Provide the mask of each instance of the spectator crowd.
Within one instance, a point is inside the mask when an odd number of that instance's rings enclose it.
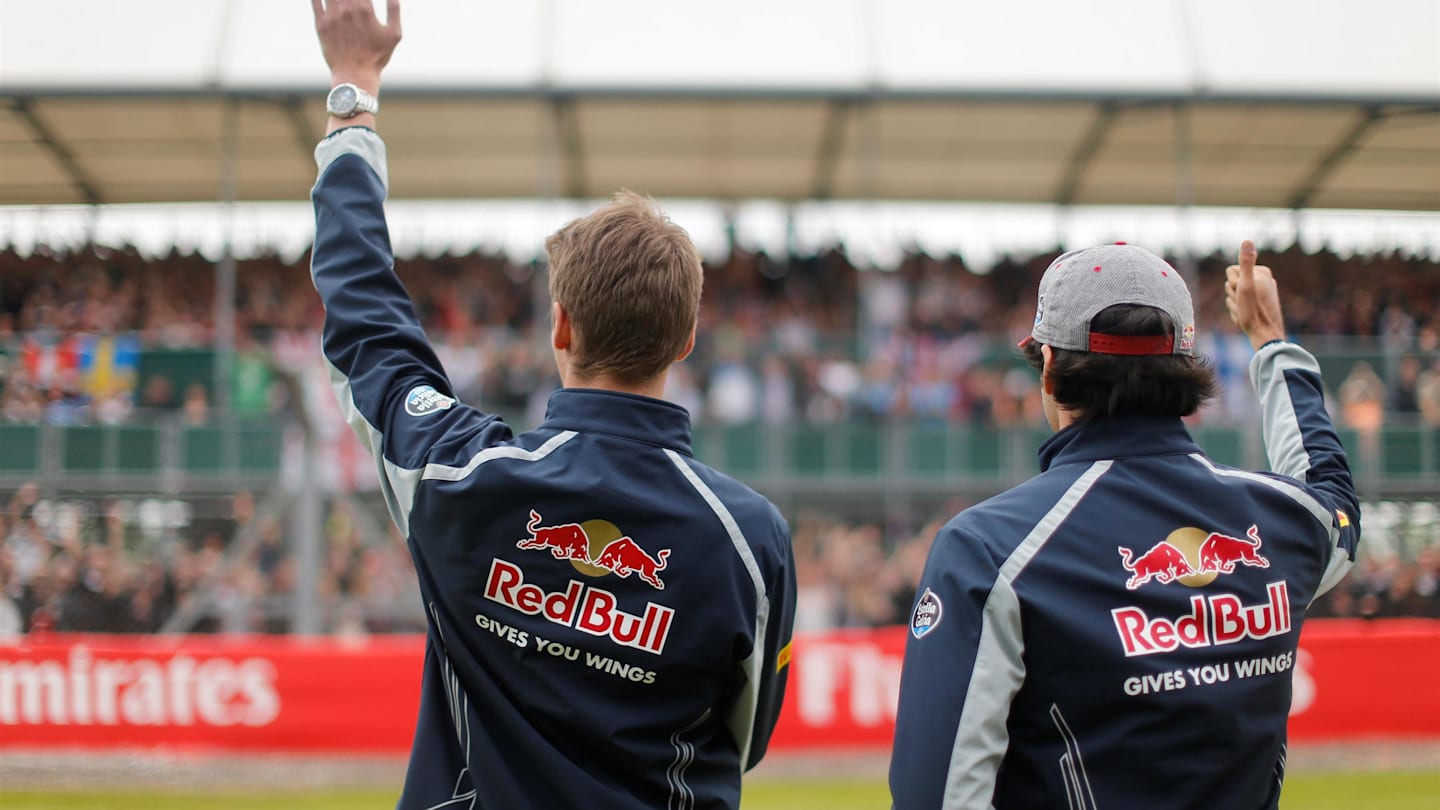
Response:
[[[700,337],[694,358],[676,367],[667,395],[702,420],[722,423],[918,419],[1002,427],[1036,422],[1035,379],[1010,350],[1033,322],[1037,281],[1056,253],[1004,259],[991,268],[972,268],[959,256],[908,255],[894,268],[857,267],[841,250],[782,259],[738,250],[707,265]],[[0,350],[10,357],[0,396],[0,417],[11,421],[114,422],[134,418],[133,410],[174,412],[203,421],[214,407],[206,385],[178,385],[159,374],[138,383],[121,372],[95,380],[93,354],[123,361],[138,349],[206,348],[214,338],[214,266],[201,255],[142,256],[133,250],[92,247],[66,254],[0,252]],[[1350,388],[1357,418],[1367,409],[1422,415],[1430,425],[1440,423],[1440,261],[1395,255],[1347,258],[1292,249],[1266,257],[1287,280],[1282,289],[1289,327],[1323,351],[1330,340],[1359,338],[1396,361],[1393,368],[1363,368]],[[541,265],[478,252],[399,260],[397,266],[462,398],[522,422],[538,419],[557,382],[548,350],[548,308]],[[237,363],[312,356],[322,311],[308,276],[308,256],[289,262],[270,255],[239,263],[235,306]],[[1230,324],[1223,305],[1224,255],[1215,254],[1191,263],[1201,346],[1226,382],[1227,395],[1202,414],[1203,420],[1243,422],[1253,414],[1244,375],[1249,346]],[[127,336],[113,347],[66,340],[81,336]]]
[[[840,250],[782,258],[740,251],[707,265],[698,351],[674,371],[667,394],[702,421],[722,424],[913,420],[1000,428],[1040,423],[1036,378],[1014,357],[1013,344],[1031,328],[1038,279],[1055,254],[1005,259],[992,268],[972,268],[959,256],[908,255],[894,268],[859,267]],[[29,484],[0,499],[0,634],[51,631],[155,632],[173,623],[208,631],[287,632],[298,572],[284,522],[245,492],[214,501],[195,521],[158,532],[139,530],[124,501],[97,497],[66,511]],[[133,250],[92,247],[73,252],[0,253],[0,422],[119,423],[156,416],[203,425],[219,407],[206,384],[134,375],[133,354],[143,350],[208,348],[214,339],[214,266],[200,255],[141,256]],[[1358,337],[1387,363],[1354,362],[1344,380],[1330,381],[1342,422],[1364,434],[1392,418],[1440,427],[1440,261],[1396,255],[1347,258],[1292,249],[1265,257],[1286,280],[1281,287],[1289,327],[1316,349]],[[548,348],[548,309],[542,265],[479,253],[403,259],[396,265],[461,397],[522,424],[537,422],[556,381]],[[791,516],[799,570],[801,627],[808,629],[903,622],[936,526],[845,521],[803,512]],[[328,501],[320,591],[327,631],[347,633],[418,629],[415,589],[405,542],[339,494]],[[320,305],[307,276],[308,256],[291,262],[270,255],[239,263],[236,303],[236,365],[262,382],[238,386],[229,405],[262,414],[287,407],[285,392],[266,388],[266,368],[316,365]],[[1346,583],[1318,604],[1315,615],[1365,618],[1397,615],[1440,616],[1440,523],[1433,508],[1366,522],[1367,543],[1379,542]],[[1202,347],[1222,376],[1227,394],[1200,415],[1200,422],[1253,421],[1245,371],[1250,348],[1229,324],[1223,304],[1224,255],[1183,262],[1195,293]]]
[[[63,506],[42,500],[35,485],[25,485],[11,497],[0,515],[0,641],[26,633],[67,632],[154,633],[165,629],[192,632],[290,632],[298,581],[297,561],[283,522],[244,492],[223,499],[188,524],[159,531],[143,530],[128,512],[135,506],[113,498]],[[802,511],[791,519],[797,563],[797,628],[805,630],[904,624],[938,521],[919,525],[854,522]],[[415,579],[404,540],[392,528],[342,497],[327,504],[323,554],[315,586],[323,629],[343,637],[423,629]],[[1366,504],[1366,547],[1354,574],[1312,607],[1311,617],[1372,619],[1402,616],[1440,618],[1440,511],[1430,502]]]

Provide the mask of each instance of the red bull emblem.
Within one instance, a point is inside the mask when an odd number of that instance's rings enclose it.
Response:
[[[664,589],[664,584],[656,574],[665,567],[670,550],[666,549],[659,551],[656,557],[652,557],[635,543],[630,537],[626,536],[609,543],[597,558],[590,562],[595,566],[607,569],[622,578],[627,578],[633,571],[643,580],[657,589]]]
[[[1122,565],[1131,575],[1126,583],[1126,589],[1135,590],[1153,579],[1161,584],[1177,582],[1190,587],[1197,587],[1210,583],[1220,574],[1234,574],[1236,564],[1268,569],[1269,561],[1258,552],[1262,544],[1257,525],[1252,525],[1247,532],[1248,540],[1219,533],[1192,528],[1179,529],[1137,557],[1130,548],[1118,547]]]
[[[1153,578],[1163,584],[1167,584],[1182,576],[1193,575],[1196,571],[1185,558],[1184,552],[1168,542],[1161,541],[1134,560],[1132,550],[1123,546],[1118,549],[1122,559],[1122,564],[1132,575],[1126,582],[1126,588],[1133,591]]]
[[[484,594],[485,598],[530,616],[538,616],[557,625],[574,628],[590,635],[609,639],[616,644],[657,655],[662,655],[675,612],[672,608],[648,602],[642,614],[631,613],[619,607],[619,599],[611,591],[571,579],[563,590],[548,592],[539,586],[525,581],[523,568],[495,557],[488,574]]]
[[[556,560],[569,560],[579,572],[596,578],[611,573],[626,579],[632,573],[656,589],[664,589],[665,585],[658,573],[666,568],[670,549],[662,549],[653,556],[608,521],[598,520],[541,527],[541,514],[532,509],[526,529],[531,535],[516,542],[517,548],[528,550],[548,550]]]
[[[1152,616],[1139,606],[1112,609],[1112,617],[1126,657],[1131,657],[1170,652],[1182,646],[1192,648],[1226,645],[1248,639],[1259,640],[1289,633],[1293,627],[1287,583],[1283,580],[1266,584],[1266,602],[1248,606],[1234,594],[1195,595],[1190,598],[1190,613],[1177,618]]]
[[[577,559],[589,561],[589,541],[580,524],[568,524],[546,527],[538,526],[542,519],[538,512],[530,510],[531,519],[526,528],[532,535],[518,542],[517,547],[523,549],[549,549],[555,559]]]

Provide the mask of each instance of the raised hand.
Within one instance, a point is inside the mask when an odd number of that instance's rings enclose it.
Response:
[[[1227,267],[1226,305],[1233,321],[1247,336],[1256,350],[1269,341],[1285,338],[1285,330],[1276,281],[1269,266],[1256,266],[1257,252],[1252,240],[1244,240],[1241,245],[1237,264]]]
[[[331,70],[333,83],[353,83],[373,94],[378,92],[381,72],[388,62],[401,38],[399,0],[387,0],[387,21],[382,25],[375,15],[371,0],[311,0],[317,32],[325,59]]]

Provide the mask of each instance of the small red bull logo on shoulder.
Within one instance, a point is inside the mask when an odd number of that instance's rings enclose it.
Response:
[[[597,577],[613,574],[626,579],[633,573],[652,587],[664,590],[665,584],[658,574],[666,568],[671,549],[662,549],[652,556],[630,537],[624,534],[612,523],[602,520],[543,526],[541,514],[532,509],[526,529],[530,536],[517,541],[517,548],[528,550],[548,550],[556,560],[569,560],[576,570],[588,576]]]
[[[1126,582],[1126,589],[1134,590],[1153,580],[1161,584],[1176,582],[1189,587],[1198,587],[1211,583],[1219,574],[1233,574],[1237,564],[1260,568],[1269,568],[1269,562],[1260,552],[1262,543],[1257,524],[1247,530],[1247,540],[1216,532],[1208,532],[1190,527],[1179,529],[1137,557],[1130,548],[1118,547],[1122,565],[1131,575]]]

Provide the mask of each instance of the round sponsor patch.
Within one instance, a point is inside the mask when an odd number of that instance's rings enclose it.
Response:
[[[918,639],[926,635],[940,623],[943,615],[943,608],[940,598],[931,590],[927,588],[919,600],[912,614],[910,622],[910,630],[913,636]]]
[[[437,391],[433,386],[427,384],[418,386],[411,390],[406,398],[405,405],[406,413],[415,417],[419,417],[449,409],[455,404],[455,400]]]

